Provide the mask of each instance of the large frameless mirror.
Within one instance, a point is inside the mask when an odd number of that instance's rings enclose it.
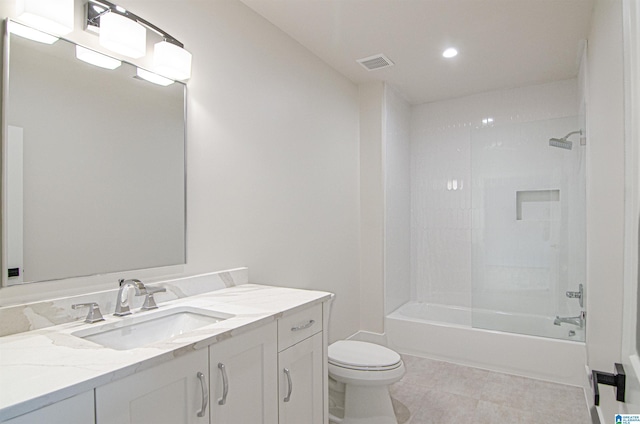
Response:
[[[3,180],[3,285],[52,280],[122,271],[185,264],[185,248],[185,85],[177,82],[167,86],[156,85],[138,77],[136,66],[125,62],[114,69],[105,69],[77,59],[75,43],[60,38],[52,44],[39,43],[7,31],[4,38]],[[7,20],[5,28],[15,24]]]

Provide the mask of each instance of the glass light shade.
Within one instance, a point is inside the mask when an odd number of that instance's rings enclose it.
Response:
[[[191,69],[192,55],[183,48],[169,42],[163,41],[155,44],[154,49],[153,67],[154,71],[162,75],[175,80],[185,80],[191,78]]]
[[[148,71],[137,67],[137,76],[152,83],[163,86],[167,86],[174,83],[174,80],[166,78],[153,72]]]
[[[138,23],[128,18],[113,12],[110,12],[100,17],[100,30],[99,41],[102,46],[117,53],[134,58],[138,58],[143,57],[146,53],[146,29]]]
[[[9,32],[11,33],[28,39],[46,44],[52,44],[59,40],[59,38],[45,33],[35,29],[18,23],[13,21],[8,21],[9,28]]]
[[[43,31],[57,35],[62,35],[70,33],[74,28],[74,0],[16,0],[16,14],[19,20]]]
[[[86,48],[78,45],[76,45],[76,58],[90,64],[107,69],[113,70],[121,66],[122,62],[116,59]]]

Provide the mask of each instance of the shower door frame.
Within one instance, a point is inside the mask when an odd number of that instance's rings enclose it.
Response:
[[[626,402],[618,404],[618,413],[640,414],[640,358],[638,354],[638,330],[640,318],[638,314],[638,294],[640,255],[639,243],[640,239],[640,40],[640,4],[635,0],[623,0],[623,17],[625,88],[625,208],[624,283],[624,302],[623,306],[621,360],[625,368],[627,381]]]

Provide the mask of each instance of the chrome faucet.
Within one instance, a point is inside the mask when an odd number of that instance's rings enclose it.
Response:
[[[581,311],[579,316],[575,317],[562,317],[556,316],[555,320],[554,321],[554,325],[560,326],[563,323],[571,324],[577,326],[582,329],[584,326],[586,315],[585,311]]]
[[[135,295],[138,296],[147,294],[146,288],[140,280],[136,279],[120,279],[119,282],[120,288],[117,295],[116,304],[114,315],[117,316],[125,316],[131,314],[129,303],[129,299],[128,290],[132,286],[135,290]]]

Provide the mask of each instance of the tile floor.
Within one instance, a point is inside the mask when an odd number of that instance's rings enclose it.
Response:
[[[433,424],[456,423],[491,424],[517,423],[522,424],[591,424],[591,420],[584,395],[584,391],[580,388],[509,375],[427,359],[403,355],[407,370],[406,374],[401,381],[391,386],[390,390],[399,424]]]

